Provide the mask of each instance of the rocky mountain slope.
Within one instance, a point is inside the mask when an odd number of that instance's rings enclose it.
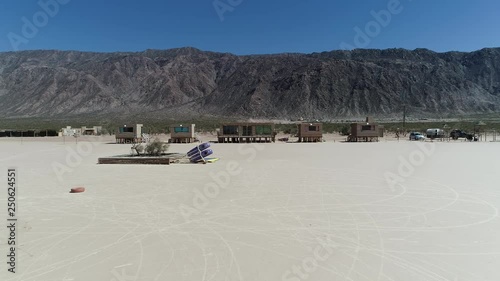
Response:
[[[437,53],[423,49],[411,51],[401,49],[338,51],[308,54],[287,54],[240,56],[224,53],[206,52],[191,48],[152,50],[135,53],[95,53],[71,51],[29,51],[0,53],[0,116],[5,117],[61,117],[88,114],[122,115],[133,114],[187,117],[214,116],[227,116],[249,118],[333,118],[370,115],[381,116],[400,115],[403,103],[407,104],[408,112],[414,115],[425,116],[444,114],[464,114],[500,112],[500,48],[482,50],[470,53],[451,52]]]

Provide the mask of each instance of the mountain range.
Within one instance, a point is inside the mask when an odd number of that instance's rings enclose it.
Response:
[[[472,52],[454,52],[438,53],[425,49],[407,50],[403,49],[335,51],[307,54],[239,55],[202,51],[192,47],[166,50],[148,50],[141,52],[96,53],[90,52],[43,50],[0,53],[0,117],[66,117],[86,114],[108,116],[139,114],[143,116],[195,117],[206,116],[222,117],[283,119],[306,118],[322,119],[348,117],[401,115],[403,105],[411,116],[433,116],[490,113],[500,112],[500,48],[490,48]]]

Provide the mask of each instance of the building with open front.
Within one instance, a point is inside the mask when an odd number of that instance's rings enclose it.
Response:
[[[276,134],[275,129],[275,125],[271,123],[225,123],[227,124],[222,124],[220,128],[217,133],[218,141],[220,143],[239,143],[264,142],[275,142],[275,138]]]
[[[102,126],[98,126],[88,127],[85,126],[81,128],[81,134],[84,135],[101,135],[102,131]]]
[[[188,126],[180,125],[175,125],[170,127],[170,132],[171,136],[169,140],[170,143],[191,143],[196,141],[197,140],[195,134],[195,124],[192,124]]]

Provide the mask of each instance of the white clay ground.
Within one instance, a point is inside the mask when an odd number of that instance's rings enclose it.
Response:
[[[77,145],[73,139],[63,140],[37,140],[1,139],[0,144],[0,178],[4,188],[0,195],[0,219],[6,224],[6,170],[12,166],[19,168],[17,274],[9,274],[6,268],[7,228],[0,228],[0,280],[37,281],[75,280],[88,281],[208,280],[219,281],[269,281],[292,280],[331,281],[340,280],[363,281],[500,281],[500,220],[498,216],[500,205],[500,143],[427,143],[424,150],[414,142],[345,143],[293,144],[282,143],[254,145],[214,144],[213,149],[220,160],[214,164],[155,166],[127,165],[96,165],[98,157],[129,153],[129,145],[105,144],[110,140],[92,139],[92,147],[82,141]],[[170,152],[186,152],[194,145],[171,145]],[[398,171],[403,159],[419,160],[404,170]],[[69,194],[69,188],[84,186],[86,193]],[[393,185],[385,178],[389,175],[405,182]],[[228,185],[216,184],[212,174],[218,174]],[[82,159],[67,156],[80,149]]]

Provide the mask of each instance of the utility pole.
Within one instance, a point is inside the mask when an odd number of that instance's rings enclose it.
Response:
[[[405,130],[406,124],[406,92],[402,92],[401,94],[401,98],[403,106],[403,120],[402,131],[405,136],[406,134],[406,128]]]
[[[406,119],[406,102],[403,106],[403,132],[407,132],[405,131]]]

